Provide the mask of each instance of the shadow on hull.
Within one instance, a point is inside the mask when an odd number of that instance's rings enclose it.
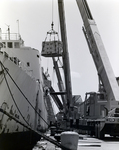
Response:
[[[0,150],[32,150],[32,149],[35,145],[37,142],[38,141],[41,139],[41,136],[37,134],[36,133],[31,131],[28,131],[26,132],[9,133],[5,133],[0,135]]]

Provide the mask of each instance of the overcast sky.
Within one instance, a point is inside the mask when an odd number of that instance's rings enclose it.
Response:
[[[51,30],[52,14],[53,9],[53,20],[55,25],[54,28],[57,31],[59,31],[59,23],[57,5],[57,0],[53,0],[53,8],[52,5],[52,0],[0,0],[0,26],[3,32],[6,32],[7,28],[5,24],[10,25],[11,32],[18,32],[17,24],[16,20],[19,20],[20,33],[24,41],[26,46],[30,46],[37,49],[41,52],[42,45],[42,41],[44,41],[46,36],[47,31]],[[75,0],[65,0],[65,14],[67,30],[68,46],[69,53],[70,59],[71,74],[72,78],[72,84],[73,94],[80,95],[84,98],[86,92],[94,91],[98,91],[98,81],[97,72],[94,65],[93,61],[88,49],[87,44],[82,31],[82,27],[83,23],[80,14]],[[104,44],[106,50],[110,60],[115,76],[119,76],[119,0],[88,0],[89,7],[96,22]],[[42,58],[42,65],[45,69],[50,66],[50,60]],[[51,73],[51,80],[53,76],[53,70]]]

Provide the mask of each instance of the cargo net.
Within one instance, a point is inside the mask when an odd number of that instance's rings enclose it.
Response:
[[[63,50],[63,45],[61,41],[59,41],[58,33],[57,32],[53,30],[53,25],[54,25],[52,22],[51,26],[51,30],[47,32],[47,34],[45,39],[46,40],[42,42],[42,50],[41,55],[45,57],[57,57],[62,56]]]

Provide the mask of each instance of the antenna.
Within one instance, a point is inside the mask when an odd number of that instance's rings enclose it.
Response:
[[[17,20],[18,26],[18,34],[20,34],[19,25],[19,20]]]
[[[19,20],[17,20],[18,28],[18,34],[19,38],[21,38],[20,33],[19,24]]]

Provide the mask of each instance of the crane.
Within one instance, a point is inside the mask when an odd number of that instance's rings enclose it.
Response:
[[[86,0],[77,0],[77,3],[79,7],[82,17],[84,24],[85,27],[83,29],[84,32],[89,46],[90,52],[93,58],[98,74],[101,81],[103,85],[105,90],[108,97],[108,99],[110,103],[110,110],[114,108],[115,107],[115,103],[114,105],[112,104],[116,102],[114,101],[119,101],[119,85],[118,87],[117,82],[113,72],[112,68],[110,64],[109,59],[106,53],[101,37],[97,28],[97,26],[94,20],[87,4]],[[116,104],[118,104],[117,102]]]
[[[60,23],[61,37],[61,41],[57,40],[56,40],[55,36],[59,34],[53,29],[54,23],[52,22],[51,26],[51,30],[48,32],[46,33],[50,35],[50,37],[53,36],[52,41],[51,40],[47,41],[45,40],[42,44],[42,50],[41,55],[45,57],[51,57],[53,62],[54,67],[58,81],[59,92],[55,92],[51,86],[50,90],[50,94],[61,112],[62,112],[63,109],[63,116],[62,116],[58,115],[64,119],[65,119],[65,125],[68,121],[70,125],[69,126],[72,124],[74,117],[73,119],[74,110],[72,94],[71,76],[70,73],[70,66],[69,57],[67,39],[66,29],[65,16],[64,5],[63,0],[58,0],[58,6]],[[64,78],[65,85],[63,82],[61,74],[59,68],[58,63],[55,58],[57,57],[58,58],[57,60],[60,60],[60,56],[62,58],[63,66],[62,68],[64,72]],[[58,96],[56,95],[61,95],[62,103],[60,100]],[[62,113],[58,113],[60,114],[62,115]],[[66,125],[65,128],[67,128]]]
[[[86,0],[76,0],[82,19],[84,24],[83,31],[91,54],[95,65],[96,67],[99,79],[99,91],[98,93],[94,92],[86,93],[85,101],[82,105],[81,107],[83,107],[84,111],[82,114],[87,121],[88,126],[91,126],[93,130],[92,130],[91,134],[95,134],[97,136],[95,137],[104,138],[105,133],[109,134],[114,136],[119,135],[119,129],[118,131],[119,123],[118,121],[119,117],[119,87],[118,85],[115,77],[108,57],[103,43],[101,37],[94,19],[88,6],[88,4]]]

